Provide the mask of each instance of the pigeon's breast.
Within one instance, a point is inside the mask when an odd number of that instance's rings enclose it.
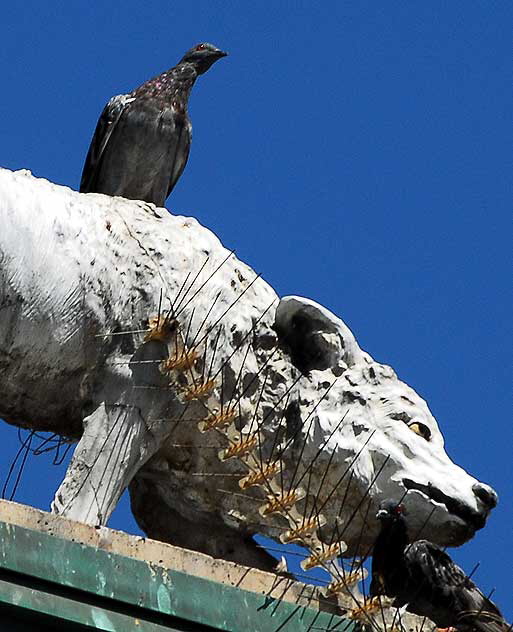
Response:
[[[177,160],[183,169],[184,163],[183,156],[187,154],[190,141],[190,124],[184,110],[177,111],[172,107],[162,109],[149,102],[135,102],[125,115],[118,130],[119,136],[115,153],[108,158],[112,163],[109,169],[116,171],[124,196],[132,199],[157,200],[161,206],[167,195],[168,188],[175,172]]]

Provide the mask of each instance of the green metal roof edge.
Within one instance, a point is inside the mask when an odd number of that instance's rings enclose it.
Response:
[[[0,566],[9,570],[133,606],[231,632],[317,632],[333,630],[351,632],[356,624],[342,617],[297,604],[290,603],[265,594],[259,594],[146,562],[8,523],[0,522]],[[67,617],[65,607],[61,615]]]
[[[17,611],[22,610],[25,615],[30,614],[31,629],[40,629],[42,617],[50,617],[52,622],[65,622],[67,629],[73,630],[77,624],[91,628],[114,632],[163,632],[167,631],[176,632],[182,632],[184,629],[179,622],[175,625],[167,622],[164,624],[111,609],[102,604],[85,603],[76,597],[59,595],[51,590],[20,584],[11,578],[7,580],[0,578],[0,605],[6,605],[14,607]],[[0,630],[6,630],[11,629],[11,623],[9,616],[3,613]]]

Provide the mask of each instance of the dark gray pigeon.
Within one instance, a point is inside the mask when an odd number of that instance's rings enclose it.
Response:
[[[409,541],[403,506],[391,500],[382,503],[376,516],[383,524],[375,544],[372,559],[372,580],[370,588],[371,596],[383,595],[394,599],[394,606],[399,607],[406,605],[406,610],[415,614],[428,617],[440,628],[452,627],[459,631],[502,632],[508,630],[508,625],[498,609],[440,547],[426,540]]]
[[[116,96],[108,102],[99,119],[86,159],[81,179],[80,192],[93,192],[147,201],[161,207],[173,189],[183,171],[189,155],[192,128],[187,112],[188,99],[196,78],[207,71],[214,62],[228,54],[210,44],[201,43],[189,50],[175,67],[146,82],[130,93]]]

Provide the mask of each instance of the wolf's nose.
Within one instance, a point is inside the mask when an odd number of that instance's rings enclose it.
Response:
[[[489,509],[494,508],[497,504],[498,498],[496,492],[489,486],[481,483],[477,483],[472,486],[472,490],[479,500]]]

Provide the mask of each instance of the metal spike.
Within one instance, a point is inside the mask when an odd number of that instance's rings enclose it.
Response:
[[[96,334],[92,337],[104,338],[112,336],[117,336],[134,334],[143,333],[145,334],[149,332],[148,328],[143,329],[139,329],[120,331],[113,331],[107,332],[100,334]]]
[[[257,445],[257,437],[251,434],[248,438],[237,441],[233,443],[226,449],[219,452],[219,456],[220,460],[224,461],[230,458],[236,457],[240,459],[250,454],[254,450]]]
[[[215,380],[211,379],[205,382],[197,384],[186,389],[184,393],[184,397],[185,401],[189,401],[207,396],[211,393],[216,386]]]
[[[367,570],[365,568],[361,568],[356,571],[344,575],[343,579],[336,581],[330,582],[326,589],[329,594],[344,593],[348,592],[348,587],[352,586],[363,580],[367,578],[368,574]]]
[[[326,525],[326,520],[322,517],[320,526],[318,521],[315,517],[307,520],[300,526],[294,529],[287,531],[280,536],[280,540],[283,544],[294,542],[301,544],[305,543],[305,538],[316,531],[319,527]]]
[[[306,571],[318,566],[323,566],[324,564],[332,559],[341,555],[347,550],[347,545],[342,540],[327,547],[320,551],[315,551],[307,558],[301,562],[302,569]]]
[[[181,312],[182,305],[193,286],[210,259],[208,255],[207,256],[195,275],[185,292],[178,302],[178,296],[176,297],[174,306],[174,310],[178,317]],[[179,295],[184,289],[186,284],[191,274],[191,271],[189,271],[179,291]],[[209,276],[204,284],[206,284],[210,280],[211,276]],[[187,306],[192,299],[189,299],[186,304]],[[203,284],[200,289],[204,286]]]
[[[166,374],[175,370],[178,371],[188,370],[192,368],[199,355],[194,351],[183,351],[179,353],[178,351],[172,356],[161,362],[160,369],[161,373]]]
[[[273,513],[280,513],[286,515],[288,510],[298,501],[305,497],[305,492],[300,487],[282,494],[268,495],[268,502],[259,509],[259,513],[264,517]]]
[[[385,607],[389,607],[393,605],[393,599],[388,599],[388,598],[379,596],[364,601],[362,605],[349,611],[346,616],[351,619],[361,621],[368,620],[369,615],[371,615],[382,612]]]
[[[253,486],[259,486],[269,481],[278,473],[281,472],[282,464],[279,460],[273,463],[265,465],[261,470],[253,472],[240,480],[239,485],[241,489],[246,489]]]
[[[214,270],[200,286],[196,290],[192,296],[184,303],[184,300],[187,295],[202,271],[209,259],[208,256],[190,285],[188,289],[180,303],[176,308],[177,317],[194,299],[213,277],[223,266],[228,260],[235,252],[233,249],[218,266]]]
[[[169,340],[171,336],[176,329],[177,323],[176,319],[163,317],[159,316],[149,318],[149,327],[144,337],[144,341],[146,342],[154,340],[165,342]]]
[[[237,415],[236,410],[232,408],[229,408],[216,414],[211,415],[205,419],[199,422],[198,429],[203,433],[213,429],[222,429],[231,424],[236,419]]]

